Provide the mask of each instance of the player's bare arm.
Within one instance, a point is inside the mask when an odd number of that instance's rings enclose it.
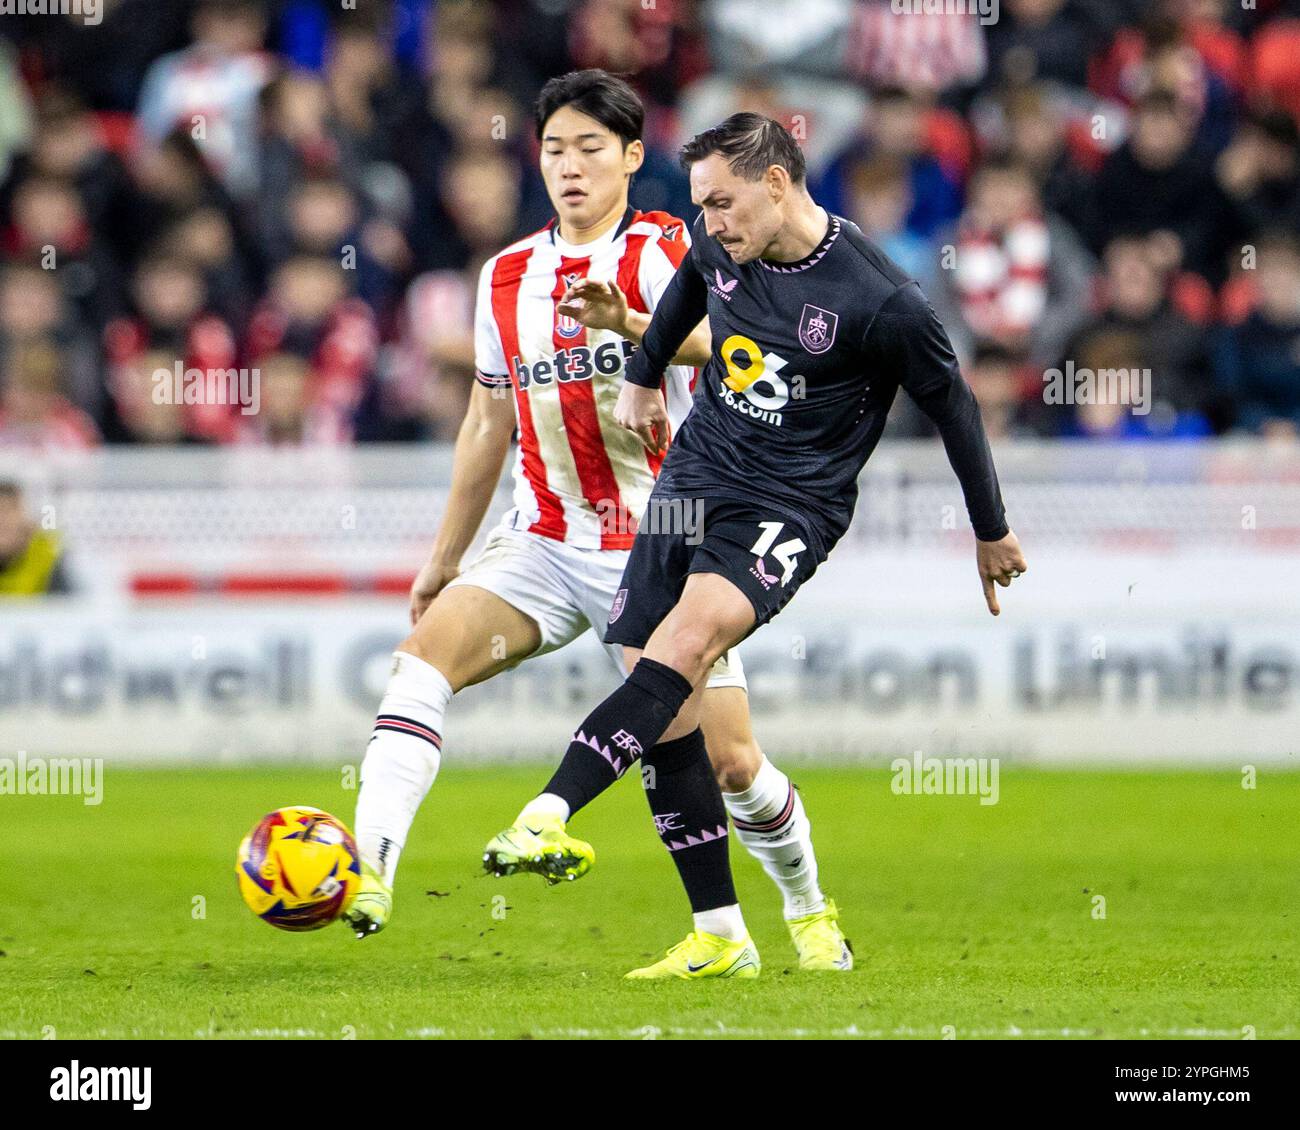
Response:
[[[457,575],[460,562],[477,532],[495,493],[515,425],[514,407],[511,398],[475,381],[466,416],[460,428],[455,448],[451,486],[446,509],[438,530],[429,558],[416,577],[410,593],[410,617],[412,626],[416,625],[438,593]]]
[[[704,334],[712,339],[707,317],[707,296],[700,275],[684,263],[673,277],[642,333],[642,351],[649,349],[666,366],[670,359],[678,357],[688,342],[701,333],[701,321],[705,324]],[[662,365],[657,378],[643,382],[625,379],[614,413],[617,424],[636,433],[648,451],[658,454],[665,452],[670,437],[668,413],[658,386],[662,375]],[[706,364],[712,360],[710,353],[705,359]]]
[[[566,290],[557,307],[559,313],[573,317],[589,328],[613,330],[638,346],[651,322],[652,315],[630,309],[625,296],[616,282],[584,279]],[[673,356],[671,364],[701,367],[707,364],[711,355],[711,340],[707,319],[703,319]]]
[[[589,328],[611,329],[639,346],[652,319],[651,315],[631,310],[622,291],[614,281],[605,282],[588,279],[568,288],[557,307],[560,313],[573,317]],[[663,454],[670,438],[669,417],[663,397],[657,390],[648,390],[625,384],[615,408],[615,419],[618,424],[636,433],[647,450],[655,454]],[[695,328],[673,357],[672,364],[702,367],[708,363],[711,353],[711,340],[707,319],[703,319]]]

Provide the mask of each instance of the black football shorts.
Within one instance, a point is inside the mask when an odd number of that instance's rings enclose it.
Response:
[[[643,648],[656,628],[680,598],[689,574],[714,573],[727,578],[747,596],[756,614],[755,629],[774,617],[820,564],[804,529],[785,516],[765,511],[761,503],[704,498],[701,509],[691,513],[695,500],[651,500],[658,521],[642,519],[611,611],[604,637],[606,643]],[[674,512],[672,505],[680,501],[685,507]]]

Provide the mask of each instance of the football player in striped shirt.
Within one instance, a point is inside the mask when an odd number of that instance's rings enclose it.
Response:
[[[556,216],[546,227],[506,248],[486,263],[479,279],[476,316],[477,383],[456,446],[451,491],[431,555],[411,589],[412,633],[399,645],[362,768],[355,827],[363,860],[363,886],[344,919],[361,938],[382,929],[391,915],[393,878],[410,826],[440,767],[445,712],[455,692],[565,644],[617,616],[621,580],[637,527],[664,456],[666,434],[650,449],[613,419],[627,361],[690,245],[685,223],[663,212],[639,213],[627,203],[631,179],[643,161],[643,108],[631,87],[603,71],[589,70],[554,78],[541,92],[536,112],[541,169]],[[745,678],[735,651],[721,656],[708,677],[703,710],[711,766],[690,740],[665,740],[647,750],[616,739],[595,749],[611,782],[644,756],[647,787],[668,775],[697,776],[716,797],[720,817],[710,829],[679,829],[670,816],[655,823],[683,876],[699,872],[682,865],[694,853],[727,854],[728,813],[740,839],[782,890],[786,919],[803,969],[846,970],[853,962],[833,905],[820,891],[808,817],[789,779],[762,755],[751,732]],[[539,872],[552,882],[580,877],[595,860],[590,846],[566,834],[567,813],[543,807],[526,808],[519,821],[488,844],[484,867],[496,873]],[[702,322],[675,353],[660,385],[670,430],[678,427],[690,409],[695,369],[711,356],[707,327]],[[462,570],[459,564],[485,517],[515,430],[514,504],[492,531],[483,552]],[[700,931],[721,931],[714,894],[685,882]],[[624,671],[621,647],[605,645],[613,661]]]

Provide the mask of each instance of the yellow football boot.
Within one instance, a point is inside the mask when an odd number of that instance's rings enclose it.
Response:
[[[507,876],[522,872],[540,874],[551,884],[576,879],[587,873],[595,862],[595,853],[591,845],[567,834],[564,822],[554,815],[524,818],[492,838],[486,846],[483,858],[484,871],[498,876]]]
[[[633,970],[625,975],[625,979],[659,979],[663,978],[696,979],[716,977],[758,978],[761,966],[757,950],[748,936],[741,941],[731,941],[709,933],[693,931],[685,940],[670,948],[664,958],[650,966]]]
[[[359,940],[378,932],[386,926],[392,911],[392,893],[390,888],[384,884],[378,873],[368,865],[363,864],[360,886],[348,908],[340,917],[347,927],[353,930]]]
[[[853,950],[838,924],[838,910],[834,901],[828,899],[824,910],[786,921],[798,955],[800,969],[819,971],[850,971],[853,967]]]

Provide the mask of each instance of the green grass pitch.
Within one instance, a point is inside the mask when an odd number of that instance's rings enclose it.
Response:
[[[573,830],[594,843],[599,860],[589,877],[551,889],[537,877],[479,878],[481,846],[546,778],[545,768],[447,768],[419,816],[398,878],[395,918],[386,933],[358,943],[340,925],[302,936],[279,932],[255,919],[238,898],[232,864],[238,840],[263,812],[292,802],[319,805],[351,821],[355,797],[336,770],[304,769],[106,770],[103,805],[89,808],[77,797],[0,797],[0,1037],[459,1037],[696,1036],[1035,1037],[1300,1036],[1300,774],[1262,772],[1253,791],[1233,772],[1049,772],[1003,767],[1000,803],[981,807],[973,796],[894,796],[886,769],[812,768],[796,772],[813,822],[825,886],[838,901],[859,962],[852,974],[802,974],[794,967],[775,889],[733,839],[732,858],[747,919],[765,964],[757,982],[626,984],[620,975],[680,939],[690,922],[669,858],[653,835],[635,774],[574,821]]]

